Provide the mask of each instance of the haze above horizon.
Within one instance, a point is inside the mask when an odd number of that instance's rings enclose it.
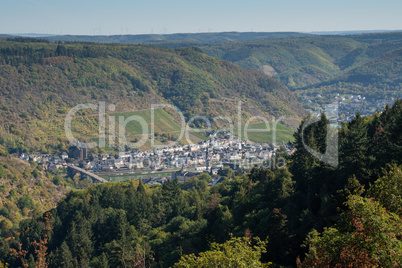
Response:
[[[246,2],[235,0],[213,1],[209,0],[193,2],[178,0],[167,1],[153,0],[145,2],[122,0],[117,0],[112,3],[104,0],[77,1],[25,0],[18,1],[8,0],[3,0],[0,6],[0,33],[7,34],[25,33],[89,35],[148,34],[191,33],[206,32],[226,32],[230,31],[247,32],[276,32],[289,31],[300,32],[386,30],[402,30],[402,18],[399,13],[402,8],[402,1],[396,0],[385,0],[381,2],[372,0],[365,0],[327,2],[315,0],[301,1],[290,0],[278,1],[271,1],[253,0]]]

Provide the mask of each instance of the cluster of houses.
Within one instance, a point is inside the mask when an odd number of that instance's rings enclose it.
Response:
[[[64,152],[59,156],[57,156],[49,154],[32,154],[28,155],[27,153],[23,153],[19,155],[19,158],[24,161],[33,161],[37,163],[45,169],[43,170],[54,171],[60,168],[67,167],[67,163],[66,161],[69,157],[69,155],[65,152]],[[18,154],[14,156],[18,157]]]
[[[339,113],[340,117],[338,121],[350,121],[354,118],[356,113],[359,112],[363,116],[367,116],[372,114],[376,112],[382,112],[387,104],[391,106],[394,102],[396,100],[392,98],[386,99],[367,99],[359,95],[355,96],[351,95],[348,98],[349,101],[343,100],[339,101]],[[344,99],[346,98],[341,98]]]
[[[212,170],[214,166],[224,163],[240,162],[244,163],[259,162],[267,160],[273,156],[275,151],[280,147],[268,144],[262,145],[247,144],[241,140],[217,139],[204,141],[198,144],[194,144],[183,146],[179,145],[171,147],[155,148],[154,150],[140,151],[141,150],[121,152],[117,156],[101,155],[90,155],[87,160],[82,161],[84,168],[99,171],[106,171],[145,170],[143,169],[154,171],[170,169],[189,168],[199,171]],[[293,152],[291,147],[285,146],[289,153]]]
[[[131,172],[136,171],[145,173],[162,171],[167,172],[172,171],[172,179],[177,178],[181,181],[198,174],[205,172],[215,175],[226,166],[236,170],[259,163],[266,161],[273,157],[280,145],[267,144],[259,145],[247,143],[236,138],[216,138],[204,141],[198,144],[169,146],[144,151],[138,150],[121,152],[113,156],[106,154],[91,154],[86,152],[88,150],[75,147],[70,148],[69,153],[64,152],[60,156],[44,155],[31,155],[23,154],[19,157],[24,160],[32,160],[42,165],[45,169],[51,171],[63,167],[67,167],[67,162],[85,169],[95,172],[110,173],[111,177],[118,173]],[[149,184],[162,183],[168,178],[164,177],[150,177],[144,176],[144,182]],[[290,154],[294,151],[289,145],[285,145],[286,151]]]
[[[323,105],[318,105],[324,101],[320,100],[324,97],[319,94],[314,96],[302,95],[307,103],[315,103],[320,107],[319,111],[321,108],[327,112],[336,112],[336,117],[332,118],[338,123],[343,122],[348,122],[352,120],[358,111],[363,116],[367,116],[372,114],[376,112],[380,112],[384,109],[385,105],[391,105],[395,102],[396,98],[386,98],[382,99],[378,98],[367,98],[363,96],[359,95],[353,95],[349,94],[345,95],[341,95],[337,93],[327,95],[332,104],[327,104],[325,100]],[[335,101],[338,105],[336,111],[331,111],[331,107]]]

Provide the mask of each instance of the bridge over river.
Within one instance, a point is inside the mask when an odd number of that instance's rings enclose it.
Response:
[[[104,182],[108,182],[107,180],[93,173],[78,167],[71,164],[69,164],[68,167],[79,172],[84,174],[92,178],[93,179],[103,183]]]

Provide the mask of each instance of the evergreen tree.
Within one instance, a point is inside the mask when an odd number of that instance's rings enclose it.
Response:
[[[185,201],[184,199],[177,179],[174,179],[176,180],[166,182],[162,187],[162,200],[166,217],[166,221],[170,221],[173,218],[181,214],[185,205]]]
[[[73,268],[74,260],[71,252],[66,242],[64,240],[60,247],[55,252],[55,256],[53,261],[52,262],[52,266],[56,267],[65,268]]]
[[[368,125],[358,112],[355,118],[350,122],[347,129],[343,132],[342,143],[340,149],[340,168],[341,174],[344,180],[346,180],[354,175],[363,183],[367,183],[369,178],[371,174],[370,167],[373,161],[373,157],[368,154],[370,145],[369,140],[367,134],[367,129]],[[343,184],[347,183],[345,181]]]

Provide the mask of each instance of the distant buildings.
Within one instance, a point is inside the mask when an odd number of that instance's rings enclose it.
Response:
[[[60,157],[61,157],[62,160],[66,160],[68,158],[68,154],[65,152],[63,152]]]
[[[29,161],[30,159],[28,154],[24,153],[23,152],[20,156],[20,159],[24,161]]]
[[[324,109],[327,117],[333,122],[347,122],[352,120],[357,112],[360,112],[361,116],[367,116],[377,112],[381,112],[386,104],[391,105],[394,103],[395,99],[391,97],[389,98],[367,98],[361,95],[357,95],[333,93],[332,94],[320,95],[321,94],[313,95],[302,94],[304,102],[312,109],[307,109],[314,115],[319,115]],[[337,106],[337,110],[333,110],[336,108],[331,108],[332,105]]]
[[[214,134],[210,140],[203,141],[197,144],[169,146],[152,150],[137,150],[120,152],[114,156],[107,154],[88,154],[86,148],[80,148],[73,146],[69,149],[69,153],[63,152],[60,156],[44,155],[34,155],[22,154],[18,156],[26,160],[30,158],[34,161],[43,166],[44,169],[51,171],[63,167],[68,167],[67,162],[75,166],[79,166],[84,169],[105,174],[107,173],[114,177],[130,174],[148,184],[161,184],[168,179],[173,179],[177,178],[180,182],[205,172],[209,173],[213,177],[225,176],[224,173],[233,174],[229,169],[239,172],[243,172],[249,168],[259,164],[263,165],[267,161],[275,156],[275,152],[279,147],[279,145],[269,144],[259,144],[248,143],[235,137],[229,138],[225,134],[221,138]],[[289,145],[284,145],[285,150],[290,154],[294,149]],[[166,173],[171,173],[171,176],[166,176]]]

